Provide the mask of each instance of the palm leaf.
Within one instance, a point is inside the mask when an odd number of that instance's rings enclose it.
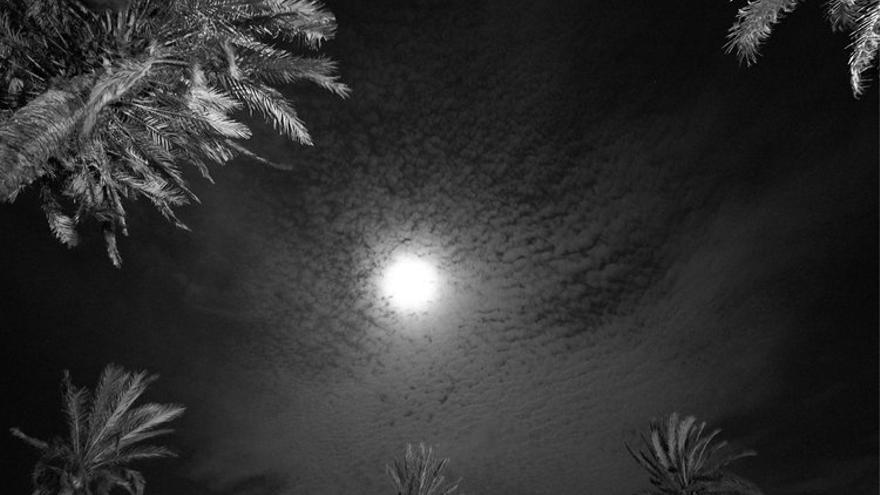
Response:
[[[654,456],[664,470],[668,471],[672,465],[665,451],[661,436],[662,434],[659,428],[656,427],[652,429],[650,438]]]
[[[694,465],[696,471],[700,471],[705,466],[706,466],[711,454],[707,455],[707,449],[712,443],[714,439],[721,431],[720,429],[714,429],[708,436],[704,438],[694,447],[694,451],[696,454],[696,461]]]
[[[108,468],[103,470],[95,477],[99,479],[97,483],[98,487],[97,494],[109,494],[113,488],[118,487],[126,491],[131,495],[142,495],[146,483],[142,474],[138,471],[126,468]]]
[[[336,23],[335,18],[331,13],[325,10],[320,2],[308,0],[262,0],[253,4],[259,9],[245,20],[252,28],[272,36],[278,36],[291,41],[300,41],[312,48],[316,48],[323,42],[332,38],[335,34]]]
[[[248,110],[258,113],[270,122],[276,131],[292,140],[311,146],[312,142],[307,130],[295,111],[283,95],[275,89],[260,83],[252,83],[242,80],[236,80],[226,75],[220,78],[226,90],[243,103]]]
[[[446,458],[436,459],[432,448],[420,443],[417,451],[413,449],[412,445],[408,444],[404,458],[400,460],[395,460],[392,465],[386,466],[386,471],[392,482],[398,495],[449,495],[456,491],[459,483],[445,484],[445,477],[441,474],[448,461]]]
[[[725,473],[720,480],[702,483],[700,487],[706,495],[763,495],[763,492],[753,483],[745,479],[730,473]]]
[[[834,32],[851,29],[855,26],[859,15],[859,6],[857,0],[826,0],[826,16]]]
[[[170,457],[176,457],[175,452],[163,446],[149,445],[140,445],[118,452],[115,456],[109,459],[113,464],[125,464],[137,461]]]
[[[14,427],[10,429],[10,433],[15,437],[23,441],[27,444],[36,449],[41,451],[45,451],[49,449],[49,445],[48,443],[25,434],[19,429]]]
[[[80,137],[86,137],[90,133],[101,111],[109,104],[120,99],[148,76],[157,59],[150,57],[142,61],[123,61],[120,66],[109,70],[100,78],[95,83],[84,109],[84,119],[80,131]]]
[[[728,35],[727,52],[736,52],[740,62],[750,65],[756,61],[760,47],[772,33],[773,26],[779,22],[786,14],[791,13],[797,6],[800,0],[749,0],[746,5],[738,11],[736,21],[730,29]]]
[[[100,407],[97,407],[98,415],[92,418],[96,420],[89,425],[90,454],[94,454],[110,437],[117,434],[119,425],[134,403],[157,377],[153,375],[149,376],[144,371],[136,372],[126,372],[121,368],[111,365],[107,369],[96,392],[96,404],[100,399]],[[107,397],[99,399],[101,394]]]
[[[48,186],[44,185],[41,189],[42,206],[52,233],[56,238],[68,247],[73,247],[78,244],[79,238],[76,229],[76,224],[75,220],[64,212],[56,196]]]
[[[62,382],[64,409],[70,431],[66,439],[57,439],[49,443],[29,437],[17,429],[11,429],[12,434],[39,450],[41,455],[32,473],[35,494],[55,495],[59,493],[80,493],[74,484],[89,487],[95,495],[114,493],[113,489],[122,489],[134,495],[142,494],[145,482],[141,473],[128,467],[132,462],[173,456],[174,452],[163,446],[145,444],[141,442],[172,432],[167,428],[158,428],[180,416],[184,409],[178,405],[149,403],[133,408],[133,403],[156,377],[145,372],[129,372],[116,365],[109,365],[103,370],[93,393],[84,388],[74,387],[66,371]]]
[[[199,67],[194,67],[190,81],[190,89],[187,100],[187,106],[193,112],[195,119],[201,126],[222,136],[235,139],[248,139],[251,135],[250,129],[245,125],[227,116],[232,112],[241,107],[241,102],[219,90],[208,86],[203,72]]]
[[[874,62],[880,42],[880,1],[875,0],[864,12],[858,20],[856,28],[853,33],[852,53],[849,60],[851,85],[854,95],[859,96],[863,92],[864,84],[867,79],[864,74],[870,69]]]
[[[73,131],[82,102],[74,93],[61,90],[49,90],[19,110],[0,127],[0,200],[12,201],[23,187],[49,172],[47,160],[61,149],[63,144]]]
[[[292,83],[302,81],[308,81],[314,83],[343,98],[347,97],[350,92],[348,86],[338,81],[338,77],[335,73],[337,69],[337,63],[326,57],[297,56],[286,50],[273,46],[247,35],[243,35],[236,38],[232,38],[229,42],[242,49],[236,54],[235,63],[249,76],[267,82],[278,84]]]
[[[88,399],[88,394],[86,390],[74,386],[71,382],[69,373],[66,369],[63,374],[64,402],[64,411],[67,418],[70,444],[74,454],[79,455],[82,453],[85,430],[86,419],[86,403]]]
[[[649,437],[642,435],[643,449],[636,451],[629,444],[625,444],[627,451],[649,474],[649,481],[656,489],[657,493],[673,495],[684,493],[704,494],[713,493],[726,493],[730,495],[751,495],[761,492],[755,486],[725,471],[727,465],[739,459],[754,455],[754,451],[747,450],[731,453],[724,453],[727,442],[712,443],[720,430],[715,430],[707,436],[703,437],[705,422],[696,427],[696,418],[689,416],[681,420],[677,414],[673,413],[666,419],[665,424],[655,421],[651,421]],[[742,491],[736,491],[738,483],[742,483]]]
[[[293,106],[276,86],[307,80],[343,98],[350,90],[336,77],[336,65],[327,58],[296,55],[290,41],[295,41],[312,50],[335,34],[335,19],[319,2],[284,0],[128,0],[123,7],[99,12],[89,10],[76,1],[36,0],[11,0],[0,5],[0,65],[6,69],[0,77],[0,200],[12,201],[20,190],[41,177],[43,208],[53,234],[68,246],[76,243],[76,226],[88,218],[96,219],[103,229],[109,258],[118,266],[121,262],[116,235],[127,233],[125,201],[145,195],[164,217],[185,229],[172,208],[198,199],[188,190],[180,164],[191,163],[210,181],[209,167],[242,156],[271,164],[241,144],[252,135],[248,127],[233,117],[240,106],[262,117],[280,133],[298,143],[311,144],[311,138]],[[193,68],[202,68],[201,80],[193,84]]]
[[[125,423],[120,426],[120,435],[118,441],[119,448],[126,448],[131,445],[156,436],[172,432],[168,429],[158,430],[154,428],[179,418],[185,409],[180,405],[148,403],[131,410],[125,419]]]
[[[859,97],[864,89],[864,84],[868,80],[864,73],[874,66],[880,37],[880,0],[825,0],[825,15],[833,31],[851,31],[852,40],[849,64],[851,89],[855,97]],[[740,62],[750,65],[756,61],[762,45],[771,34],[774,26],[797,8],[801,0],[750,0],[738,11],[736,20],[729,30],[725,51],[729,53],[736,52]]]

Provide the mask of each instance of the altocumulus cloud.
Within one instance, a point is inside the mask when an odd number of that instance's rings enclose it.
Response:
[[[622,450],[622,441],[647,418],[678,408],[712,418],[745,416],[775,398],[788,386],[778,367],[805,300],[822,298],[822,288],[809,288],[796,297],[785,290],[803,263],[828,263],[818,254],[839,242],[812,235],[840,216],[855,215],[865,197],[820,193],[827,162],[855,157],[860,150],[830,149],[804,178],[794,178],[788,160],[800,141],[769,152],[756,165],[748,144],[761,130],[730,132],[744,117],[719,87],[684,80],[693,69],[686,63],[666,60],[665,74],[650,74],[662,64],[616,44],[649,21],[620,24],[620,14],[594,11],[616,29],[562,7],[540,20],[536,5],[514,9],[488,3],[475,10],[427,5],[380,15],[352,7],[348,30],[344,10],[338,50],[355,94],[345,105],[303,100],[304,116],[315,123],[316,149],[303,152],[263,137],[274,158],[292,162],[294,173],[230,170],[235,178],[206,193],[208,198],[241,195],[241,183],[257,177],[225,228],[203,218],[207,239],[216,229],[242,229],[245,246],[226,254],[235,278],[226,291],[191,290],[192,306],[245,322],[251,337],[238,343],[246,351],[204,374],[222,376],[230,391],[207,398],[221,412],[203,427],[212,439],[196,456],[192,474],[221,488],[264,472],[277,473],[298,493],[381,492],[383,463],[409,441],[428,440],[453,459],[452,474],[464,476],[468,491],[491,493],[572,493],[591,486],[606,493],[627,493],[640,484],[634,466]],[[395,315],[375,290],[382,269],[396,252],[414,252],[437,263],[444,286],[437,305],[416,316]],[[750,190],[749,174],[775,160],[781,178]],[[849,192],[872,171],[862,166],[852,180],[831,186]],[[668,49],[683,43],[673,32],[657,42]],[[230,210],[205,208],[199,215],[225,217]],[[583,41],[587,28],[603,41]]]
[[[294,95],[317,143],[310,151],[289,146],[267,133],[255,137],[257,147],[293,169],[289,173],[236,164],[218,176],[218,185],[199,189],[204,206],[189,213],[193,232],[188,255],[145,254],[174,270],[186,304],[186,321],[145,338],[186,343],[168,351],[169,386],[191,409],[183,434],[193,451],[187,476],[219,493],[377,494],[386,490],[382,466],[408,442],[427,441],[452,458],[451,477],[462,476],[468,494],[630,493],[644,483],[621,443],[650,418],[676,409],[728,425],[728,439],[760,448],[763,455],[742,465],[769,492],[788,493],[820,486],[819,476],[857,492],[875,470],[867,438],[845,460],[829,460],[808,449],[801,460],[813,473],[797,473],[785,466],[798,434],[768,416],[793,414],[794,402],[812,398],[817,412],[858,392],[820,380],[806,387],[794,375],[810,366],[789,357],[819,353],[798,337],[805,324],[818,334],[859,301],[828,297],[858,290],[834,285],[866,258],[866,205],[873,204],[863,184],[876,181],[868,135],[857,135],[838,149],[816,144],[841,135],[825,107],[807,106],[824,81],[809,80],[775,118],[742,109],[747,95],[759,94],[748,103],[764,109],[784,93],[718,55],[716,47],[729,19],[723,13],[694,28],[670,5],[653,13],[563,1],[550,10],[534,2],[424,2],[398,8],[339,3],[340,34],[333,48],[355,93],[348,102],[333,102],[315,92]],[[438,301],[419,315],[397,314],[376,290],[383,269],[397,253],[413,253],[432,261],[442,275]],[[846,128],[870,129],[870,116],[854,103],[856,117]],[[819,412],[803,413],[799,426],[825,421]],[[852,163],[851,174],[837,174],[833,163]]]
[[[819,193],[826,162],[856,157],[863,150],[829,149],[804,177],[796,179],[784,157],[795,153],[800,140],[764,154],[782,174],[746,195],[752,174],[769,163],[756,163],[748,142],[773,125],[730,133],[743,116],[723,86],[685,78],[695,69],[673,53],[684,41],[670,32],[645,54],[618,44],[650,23],[647,18],[623,25],[621,15],[594,9],[592,20],[569,5],[548,13],[533,4],[512,8],[489,2],[474,10],[430,4],[379,14],[354,7],[343,13],[338,49],[355,96],[343,106],[303,100],[304,115],[315,122],[316,149],[303,152],[265,138],[276,159],[292,162],[294,173],[241,171],[240,181],[258,176],[229,229],[247,228],[245,248],[237,249],[235,281],[226,293],[196,292],[192,304],[247,323],[250,338],[238,343],[243,352],[217,371],[236,389],[208,400],[222,408],[205,430],[217,434],[195,459],[193,475],[223,487],[259,472],[286,473],[290,489],[298,493],[381,492],[384,462],[410,441],[428,440],[453,459],[452,474],[465,477],[467,491],[490,493],[574,493],[590,487],[605,493],[627,493],[642,484],[621,443],[648,418],[677,408],[716,419],[742,417],[778,398],[789,386],[780,365],[806,302],[822,297],[822,288],[803,289],[797,296],[781,288],[802,281],[791,276],[837,242],[813,235],[839,216],[857,215],[866,197]],[[416,253],[437,263],[444,284],[437,304],[416,316],[395,315],[375,290],[383,267],[398,252]],[[852,192],[872,171],[864,166],[835,188]],[[208,197],[240,194],[240,182],[230,181]],[[871,466],[857,460],[853,481]],[[781,489],[792,481],[760,479]],[[673,59],[651,60],[651,49]],[[822,276],[808,273],[802,277],[818,283]],[[755,445],[772,432],[748,438]],[[817,122],[807,110],[795,116]]]

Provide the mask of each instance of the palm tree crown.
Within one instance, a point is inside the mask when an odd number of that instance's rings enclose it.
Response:
[[[721,430],[717,429],[705,436],[703,434],[706,423],[696,424],[696,420],[692,415],[680,420],[677,413],[672,413],[665,422],[651,421],[649,437],[641,436],[645,447],[637,452],[626,443],[626,448],[634,459],[648,472],[654,489],[643,493],[647,495],[761,495],[761,491],[749,481],[725,471],[727,465],[740,458],[756,455],[754,451],[748,450],[734,453],[724,452],[727,441],[712,443]]]
[[[412,445],[408,443],[404,459],[394,461],[393,465],[386,466],[386,471],[394,486],[397,495],[450,495],[458,489],[458,482],[451,484],[444,483],[445,477],[442,472],[448,462],[447,458],[437,459],[434,455],[433,449],[420,443],[417,451]]]
[[[276,131],[298,143],[311,144],[311,138],[292,105],[275,86],[303,81],[311,82],[344,98],[350,90],[336,78],[336,64],[328,58],[299,53],[297,47],[312,51],[335,34],[335,17],[313,0],[130,0],[116,10],[91,10],[78,0],[8,0],[0,8],[0,201],[12,201],[23,188],[36,182],[52,233],[68,247],[78,243],[76,226],[90,219],[102,226],[110,259],[118,266],[121,262],[115,235],[128,233],[123,199],[146,198],[168,219],[183,229],[172,208],[197,199],[187,187],[180,165],[188,162],[210,181],[209,164],[223,164],[240,155],[266,162],[241,144],[251,136],[250,128],[233,117],[244,110],[271,123]]]
[[[12,434],[38,450],[41,455],[31,475],[35,489],[32,495],[108,495],[113,488],[121,488],[133,495],[142,495],[145,482],[141,473],[127,466],[134,461],[172,456],[173,452],[162,446],[142,442],[173,431],[162,426],[182,415],[184,408],[178,405],[149,403],[134,407],[134,403],[157,377],[143,372],[129,372],[110,364],[104,370],[94,392],[73,386],[66,371],[63,380],[63,409],[67,419],[68,437],[47,442],[28,436],[15,427],[11,429]]]

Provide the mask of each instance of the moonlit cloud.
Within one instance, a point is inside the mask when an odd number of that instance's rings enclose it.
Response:
[[[571,493],[574,487],[602,487],[602,493],[629,493],[644,483],[621,444],[649,418],[676,409],[715,419],[739,415],[780,394],[776,364],[796,311],[766,306],[799,304],[773,287],[816,248],[815,242],[793,250],[787,245],[814,220],[796,211],[808,202],[802,192],[776,198],[773,191],[739,204],[725,199],[727,178],[733,188],[755,167],[749,155],[730,155],[726,103],[717,90],[698,88],[662,109],[641,111],[656,95],[629,93],[630,81],[617,88],[628,96],[608,107],[608,82],[579,75],[575,53],[601,71],[613,58],[600,46],[580,46],[580,23],[566,21],[532,24],[529,16],[490,11],[463,22],[452,12],[382,32],[368,22],[341,34],[339,49],[355,96],[345,105],[303,102],[305,116],[315,122],[316,150],[302,150],[271,141],[275,155],[297,163],[293,174],[237,168],[226,192],[222,183],[210,196],[240,198],[234,207],[244,209],[228,228],[245,228],[239,272],[227,293],[194,295],[192,302],[250,322],[242,354],[226,365],[234,400],[201,427],[216,434],[196,456],[193,475],[222,487],[261,470],[289,475],[290,490],[303,494],[383,490],[383,465],[409,441],[435,443],[470,493]],[[378,291],[382,268],[401,250],[432,257],[445,277],[437,305],[414,318],[397,315]],[[624,80],[643,79],[641,65],[616,70]],[[827,201],[815,211],[829,220],[839,206]],[[551,36],[556,49],[538,48],[535,40]],[[240,194],[241,181],[259,180],[251,193]],[[519,32],[502,44],[491,41],[501,33]],[[220,217],[229,212],[205,209],[203,215]],[[784,223],[763,211],[784,212]],[[476,45],[472,58],[459,56]]]
[[[859,393],[813,376],[809,387],[795,375],[823,366],[831,377],[839,356],[819,365],[797,361],[823,355],[799,335],[825,335],[845,314],[865,315],[854,295],[860,288],[834,285],[875,255],[865,239],[876,168],[861,157],[877,155],[863,135],[850,146],[821,146],[838,133],[808,96],[822,81],[802,80],[783,124],[741,108],[775,104],[784,93],[718,63],[718,50],[692,48],[692,31],[664,25],[648,12],[562,1],[554,10],[532,2],[423,2],[393,10],[341,2],[338,53],[353,98],[342,103],[312,92],[293,93],[316,142],[314,149],[298,148],[268,134],[255,135],[254,147],[293,167],[289,173],[242,162],[217,173],[217,186],[197,186],[203,205],[187,213],[194,232],[171,253],[162,240],[124,256],[143,271],[144,288],[126,293],[116,313],[140,315],[125,335],[143,338],[143,349],[116,343],[123,357],[155,356],[168,378],[168,394],[190,406],[180,436],[189,448],[184,477],[214,493],[330,495],[389,491],[383,466],[409,442],[427,441],[451,459],[451,478],[462,476],[465,494],[632,493],[647,482],[622,445],[652,417],[676,410],[719,423],[732,443],[756,447],[762,455],[741,465],[769,494],[847,485],[856,493],[877,466],[866,461],[870,438],[855,446],[851,461],[832,461],[801,444],[796,426],[814,428],[835,403]],[[397,313],[380,291],[383,269],[400,252],[430,258],[441,275],[435,304],[413,316]],[[828,486],[789,467],[791,451],[838,477]],[[182,305],[169,310],[150,293],[150,284],[178,289]],[[865,111],[846,128],[872,129]],[[710,41],[720,45],[727,20],[721,18]],[[815,409],[802,412],[795,404],[814,399]],[[840,163],[852,164],[851,175],[837,173]]]

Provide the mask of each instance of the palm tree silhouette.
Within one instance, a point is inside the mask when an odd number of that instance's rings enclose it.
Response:
[[[689,416],[679,421],[678,413],[672,413],[665,422],[651,421],[648,437],[642,435],[644,448],[637,452],[626,443],[626,447],[632,457],[649,473],[650,482],[655,488],[641,493],[648,495],[762,495],[761,491],[752,483],[725,470],[727,465],[740,458],[757,455],[754,451],[724,452],[727,441],[713,442],[721,430],[717,429],[703,437],[705,422],[697,425],[695,417]]]
[[[345,98],[350,90],[335,76],[336,64],[326,57],[308,54],[335,35],[336,19],[317,2],[309,0],[129,0],[122,2],[91,2],[91,8],[79,0],[7,0],[0,7],[0,201],[13,201],[21,190],[32,184],[39,188],[42,206],[54,235],[68,247],[78,244],[77,225],[94,220],[103,230],[109,257],[117,267],[121,263],[116,236],[127,233],[125,200],[145,197],[163,216],[184,229],[173,208],[197,200],[185,182],[180,164],[189,163],[210,181],[209,166],[244,156],[272,165],[244,146],[252,131],[235,117],[244,110],[271,123],[276,131],[298,143],[311,144],[309,133],[290,102],[276,86],[306,81]]]
[[[447,458],[436,459],[432,448],[420,443],[417,451],[411,444],[407,445],[405,455],[402,460],[395,460],[392,465],[386,465],[386,472],[390,479],[397,495],[452,495],[457,489],[460,482],[450,483],[445,483],[445,477],[442,472],[448,462]]]
[[[166,447],[142,442],[173,431],[162,426],[180,416],[185,409],[178,405],[149,403],[134,407],[134,403],[157,377],[143,372],[128,372],[115,365],[109,365],[103,370],[94,393],[73,385],[66,370],[63,379],[63,409],[67,420],[68,432],[67,438],[56,438],[48,442],[28,436],[16,427],[11,429],[12,434],[41,453],[32,474],[34,489],[33,495],[107,495],[115,488],[122,488],[132,495],[142,495],[145,483],[142,473],[127,466],[136,461],[173,456],[173,452]]]

